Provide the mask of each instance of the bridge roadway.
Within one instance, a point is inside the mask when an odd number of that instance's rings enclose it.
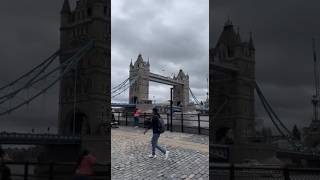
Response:
[[[132,104],[120,103],[111,103],[111,107],[122,107],[131,108],[135,108],[136,106],[136,104]]]
[[[165,84],[174,86],[175,85],[182,85],[184,84],[180,82],[169,77],[167,77],[156,74],[150,72],[149,75],[149,80],[155,82]]]
[[[303,152],[292,151],[280,149],[277,149],[276,152],[276,156],[281,159],[281,158],[298,159],[302,159],[312,161],[320,161],[320,156],[319,154]],[[229,150],[232,146],[223,145],[213,144],[214,145],[210,145],[210,158],[212,161],[219,162],[228,162],[229,158],[229,154],[230,150]]]
[[[80,144],[81,140],[80,136],[67,136],[55,134],[43,134],[23,133],[11,133],[3,132],[1,133],[0,134],[0,144],[5,144],[10,145],[8,144],[21,145],[52,145],[56,144],[63,145],[75,145]]]

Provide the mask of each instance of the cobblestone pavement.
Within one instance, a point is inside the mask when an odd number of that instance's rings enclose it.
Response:
[[[152,133],[151,129],[146,135],[142,134],[144,129],[140,128],[126,127],[121,127],[117,129],[112,129],[112,179],[117,180],[140,180],[144,179],[149,180],[157,180],[161,179],[176,180],[182,179],[187,180],[195,179],[196,180],[209,180],[209,149],[208,145],[209,141],[208,136],[188,134],[182,133],[166,132],[162,134],[159,140],[159,145],[166,148],[170,151],[169,158],[165,161],[164,155],[156,151],[157,159],[149,159],[148,156],[151,152],[151,146],[150,144]]]

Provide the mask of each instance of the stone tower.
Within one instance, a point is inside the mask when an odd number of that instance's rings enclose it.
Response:
[[[130,69],[129,76],[131,87],[130,85],[129,94],[129,103],[132,104],[147,104],[151,103],[149,100],[149,80],[150,66],[149,61],[147,62],[144,61],[141,54],[139,54],[137,59],[134,64],[130,63]]]
[[[173,99],[174,105],[185,107],[189,104],[189,76],[184,73],[183,70],[180,69],[178,75],[172,78],[175,80],[179,81],[184,84],[182,85],[175,85],[173,88]]]
[[[111,59],[111,39],[110,16],[111,18],[110,0],[80,0],[76,1],[76,7],[72,11],[68,0],[64,0],[63,7],[61,11],[60,46],[61,51],[60,60],[61,64],[75,53],[85,44],[90,40],[94,40],[94,46],[80,61],[77,66],[62,79],[60,83],[59,121],[59,133],[68,135],[72,134],[86,136],[98,136],[104,134],[103,127],[103,123],[108,125],[111,123],[104,123],[111,120],[110,107],[111,101],[110,97]]]
[[[251,34],[248,41],[243,41],[240,36],[239,30],[235,31],[234,27],[231,21],[229,19],[225,24],[224,28],[215,47],[210,50],[210,110],[211,114],[210,123],[210,129],[213,129],[211,136],[215,143],[224,144],[234,144],[248,142],[248,138],[254,136],[255,132],[254,107],[255,72],[255,50]]]

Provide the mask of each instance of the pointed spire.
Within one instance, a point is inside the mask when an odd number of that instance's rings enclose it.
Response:
[[[131,57],[131,61],[130,66],[133,66],[132,59]]]
[[[71,11],[69,0],[64,0],[63,6],[61,12],[62,13],[70,13]]]
[[[233,26],[232,22],[230,18],[230,16],[228,16],[228,18],[226,22],[225,23],[225,27],[229,26]]]
[[[136,65],[136,63],[140,64],[143,63],[143,59],[141,53],[139,53],[137,60],[135,63]]]
[[[236,39],[238,42],[239,44],[241,41],[240,32],[240,28],[238,25],[236,35]]]
[[[147,66],[148,65],[150,65],[150,60],[148,56]]]
[[[252,36],[252,32],[250,32],[249,37],[249,49],[251,50],[255,50]]]

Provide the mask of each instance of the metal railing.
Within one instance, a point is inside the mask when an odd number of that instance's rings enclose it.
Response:
[[[167,131],[183,132],[188,133],[200,134],[209,135],[209,117],[208,115],[200,114],[191,114],[175,113],[171,121],[171,118],[169,113],[167,114],[160,114],[163,119],[165,122],[166,127]],[[133,115],[131,112],[113,112],[115,117],[115,119],[118,123],[120,125],[131,126],[134,124]],[[139,125],[145,126],[146,121],[152,117],[152,113],[142,113],[139,118]]]
[[[210,179],[219,180],[320,180],[320,169],[304,168],[298,168],[278,167],[272,166],[274,167],[264,166],[256,166],[254,167],[242,165],[234,165],[232,164],[226,165],[210,164]]]
[[[11,178],[14,180],[69,180],[73,178],[75,174],[75,169],[76,163],[62,163],[50,162],[46,163],[34,162],[5,162],[4,165],[8,167],[11,172]],[[97,164],[93,167],[94,169],[94,175],[90,177],[93,180],[98,180],[109,179],[111,174],[110,165]]]

